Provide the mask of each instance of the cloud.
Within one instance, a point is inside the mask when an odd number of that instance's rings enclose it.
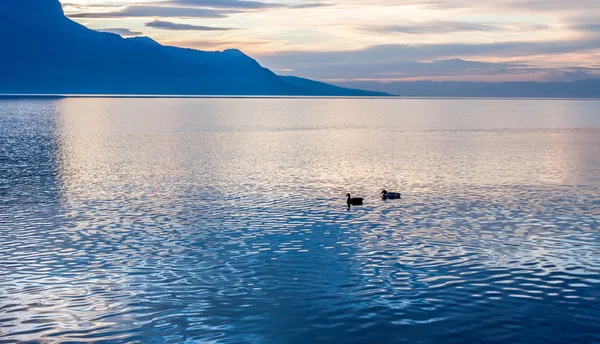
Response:
[[[481,75],[516,74],[540,69],[526,64],[504,63],[493,63],[466,61],[457,58],[471,57],[469,59],[499,58],[526,59],[531,56],[544,55],[582,53],[600,50],[600,37],[576,40],[532,42],[503,42],[482,44],[454,43],[410,45],[397,44],[379,45],[357,50],[321,52],[315,51],[292,51],[259,55],[256,59],[268,68],[279,69],[292,69],[300,76],[325,80],[382,79],[397,79],[401,78],[449,75]],[[433,62],[417,62],[419,61],[435,61]]]
[[[596,78],[600,77],[600,68],[564,68],[566,69],[547,70],[543,79],[544,81],[553,82],[568,82],[587,79]]]
[[[128,29],[126,28],[106,28],[104,29],[98,29],[97,31],[114,33],[120,35],[124,37],[138,36],[143,34],[142,32]]]
[[[318,2],[306,2],[298,4],[290,5],[283,3],[278,3],[248,0],[172,0],[163,2],[163,4],[168,5],[196,7],[219,8],[237,9],[246,10],[266,9],[285,8],[296,8],[296,9],[324,7],[333,5],[332,3]]]
[[[559,78],[579,78],[592,71],[576,69],[596,64],[600,55],[600,0],[489,0],[480,1],[464,0],[84,0],[64,0],[72,4],[66,12],[73,18],[145,18],[118,20],[119,24],[106,24],[115,20],[83,20],[83,24],[101,27],[126,27],[145,32],[143,25],[164,31],[156,36],[161,43],[203,49],[239,48],[250,52],[266,67],[279,70],[294,70],[297,75],[320,79],[385,78],[476,75],[525,75],[530,72],[542,73]],[[215,31],[214,35],[198,35],[193,32]],[[511,62],[477,65],[478,61]],[[221,19],[207,24],[203,18]],[[244,30],[231,30],[241,26]]]
[[[373,63],[361,62],[357,62],[345,64],[331,65],[322,68],[318,66],[297,65],[293,68],[289,68],[299,75],[312,78],[317,78],[329,80],[350,80],[371,79],[384,80],[388,79],[392,80],[410,78],[467,75],[494,75],[510,73],[515,74],[524,73],[529,71],[529,66],[525,64],[515,63],[493,63],[455,59],[450,59],[446,60],[437,60],[430,62],[426,62],[399,60],[387,62],[379,62]],[[275,68],[278,70],[287,70],[284,68]]]
[[[584,8],[590,11],[600,9],[600,2],[596,0],[574,0],[570,2],[566,2],[563,0],[493,0],[483,1],[461,0],[382,0],[374,2],[384,6],[420,6],[432,9],[476,9],[484,11],[489,14],[493,14],[492,10],[528,11],[543,12],[554,12],[577,11]]]
[[[577,30],[594,33],[596,33],[600,34],[600,24],[580,24],[578,25],[574,25],[573,28],[575,28]]]
[[[529,80],[534,79],[540,81],[574,81],[598,77],[600,73],[600,68],[585,67],[569,68],[550,68],[538,67],[523,63],[494,63],[456,59],[440,60],[429,62],[407,61],[397,61],[393,63],[373,65],[354,65],[352,69],[341,67],[333,67],[328,69],[328,74],[318,73],[318,75],[310,75],[310,70],[303,69],[295,70],[291,73],[284,70],[278,73],[299,75],[315,79],[327,81],[339,81],[367,80],[388,81],[415,80],[474,80],[484,81]]]
[[[515,57],[533,55],[570,53],[600,49],[600,37],[575,40],[530,42],[517,42],[473,43],[447,43],[425,44],[393,44],[372,46],[362,49],[346,51],[296,51],[278,52],[270,54],[262,54],[261,59],[266,62],[275,64],[330,65],[355,63],[360,61],[372,63],[401,60],[407,61],[416,60],[431,60],[458,57],[473,56]],[[294,68],[288,65],[276,68]]]
[[[135,17],[167,17],[190,18],[226,18],[229,14],[239,13],[239,11],[231,10],[220,10],[200,8],[170,7],[136,5],[132,6],[128,6],[117,10],[106,12],[87,12],[70,14],[69,17],[74,18],[112,18]]]
[[[224,31],[235,30],[234,28],[214,27],[194,25],[177,23],[170,22],[166,21],[154,20],[154,21],[144,24],[148,27],[156,28],[165,30],[184,31]]]
[[[335,6],[336,5],[332,3],[316,2],[309,2],[307,3],[303,3],[291,6],[290,7],[290,8],[299,9],[318,8]]]
[[[363,30],[381,33],[395,33],[418,34],[444,33],[474,31],[491,31],[498,30],[498,26],[491,25],[472,23],[451,22],[435,21],[436,22],[415,23],[408,25],[395,25],[372,27],[367,27]]]
[[[251,11],[275,9],[301,9],[331,6],[333,4],[321,2],[309,2],[291,5],[279,3],[273,3],[249,0],[173,0],[171,1],[155,2],[147,5],[141,4],[132,5],[123,7],[113,5],[109,7],[101,6],[105,9],[109,8],[109,11],[89,11],[89,10],[99,6],[89,5],[84,6],[80,5],[75,8],[81,9],[86,8],[88,11],[71,13],[70,12],[69,17],[74,18],[90,18],[94,19],[109,18],[146,17],[179,18],[225,18],[232,14],[242,13]]]
[[[444,34],[460,32],[483,32],[506,31],[512,30],[525,31],[530,31],[546,29],[548,25],[530,24],[503,24],[479,23],[450,21],[430,21],[426,22],[419,22],[403,25],[397,25],[369,26],[361,28],[361,30],[385,34],[392,33],[399,33],[419,35],[428,34]]]
[[[495,6],[512,9],[523,9],[539,11],[550,11],[554,12],[557,11],[562,12],[569,10],[573,7],[586,8],[589,10],[600,9],[600,2],[596,0],[577,0],[575,2],[566,2],[563,0],[499,0]],[[494,1],[492,4],[496,4]]]
[[[252,41],[246,41],[231,39],[195,39],[191,40],[187,39],[185,41],[173,40],[163,41],[164,44],[171,46],[184,46],[206,51],[219,51],[229,49],[231,49],[242,46],[249,48],[255,46],[259,47],[263,46],[267,46],[273,42],[267,41],[260,41],[256,40]]]
[[[173,0],[163,2],[163,4],[168,5],[196,7],[221,8],[238,9],[255,9],[276,8],[285,7],[281,4],[249,0]]]

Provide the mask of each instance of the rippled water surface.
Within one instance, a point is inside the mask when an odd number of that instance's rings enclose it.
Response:
[[[600,343],[600,101],[491,100],[163,99],[0,99],[0,342],[30,341],[39,342],[258,343]],[[377,196],[383,188],[404,193],[401,201],[383,201]],[[365,198],[365,206],[347,208],[344,198],[348,192]]]

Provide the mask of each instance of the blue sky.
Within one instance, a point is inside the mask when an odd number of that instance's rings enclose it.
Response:
[[[502,81],[511,80],[568,81],[600,76],[600,0],[594,0],[353,0],[271,0],[142,0],[136,1],[114,0],[62,0],[66,15],[91,28],[115,32],[125,36],[146,35],[164,44],[208,50],[238,48],[255,58],[263,65],[281,74],[290,74],[328,81],[367,80],[391,81],[404,80],[457,80]]]

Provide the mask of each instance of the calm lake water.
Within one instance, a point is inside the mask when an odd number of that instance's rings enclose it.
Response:
[[[329,99],[0,99],[0,342],[28,341],[43,342],[252,343],[600,343],[600,101],[527,100]],[[347,192],[365,198],[365,206],[348,209],[344,198]],[[382,201],[377,194],[382,190],[403,192],[403,201]]]

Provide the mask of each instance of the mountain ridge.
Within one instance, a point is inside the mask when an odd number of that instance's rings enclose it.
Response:
[[[393,96],[392,94],[381,92],[371,91],[342,87],[318,81],[294,76],[282,76],[278,76],[288,83],[301,88],[306,88],[316,90],[320,90],[324,93],[327,93],[331,96],[345,96],[368,97],[382,97]]]
[[[366,81],[336,82],[335,85],[342,87],[350,87],[367,88],[375,91],[392,93],[413,97],[496,97],[519,98],[586,98],[591,99],[600,97],[600,79],[586,79],[577,81],[565,82],[541,82],[519,81],[497,82],[447,81],[412,81],[387,83]]]
[[[3,51],[0,55],[0,93],[9,94],[97,94],[182,95],[212,95],[327,96],[322,91],[308,89],[291,85],[247,55],[235,48],[219,52],[208,52],[185,48],[164,46],[148,37],[125,38],[113,33],[94,31],[67,18],[58,0],[0,0],[0,45]]]

